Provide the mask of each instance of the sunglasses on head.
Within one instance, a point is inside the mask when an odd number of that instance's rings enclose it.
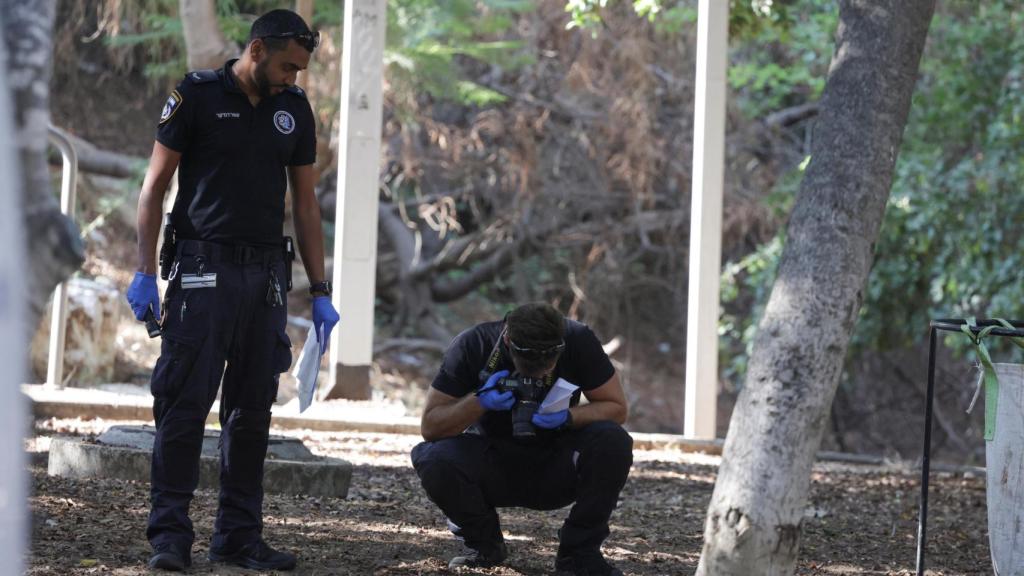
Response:
[[[565,342],[563,341],[556,345],[546,348],[541,349],[537,348],[530,348],[517,346],[510,338],[508,341],[509,345],[513,352],[520,355],[538,358],[543,358],[555,356],[563,351],[565,347]]]
[[[320,33],[317,29],[311,32],[287,32],[275,34],[267,34],[259,38],[270,38],[293,39],[299,44],[310,52],[313,52],[318,46],[320,42]]]

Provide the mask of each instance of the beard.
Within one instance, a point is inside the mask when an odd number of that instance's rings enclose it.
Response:
[[[268,98],[272,96],[271,90],[275,88],[286,89],[289,85],[281,84],[272,84],[266,71],[269,63],[269,58],[256,65],[254,72],[254,79],[257,90],[261,99]]]

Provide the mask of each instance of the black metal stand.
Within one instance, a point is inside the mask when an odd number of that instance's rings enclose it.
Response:
[[[917,548],[917,576],[923,576],[925,567],[925,551],[930,462],[931,436],[934,390],[935,356],[938,331],[962,332],[962,327],[967,325],[966,319],[937,319],[930,323],[928,374],[924,443],[922,455],[921,492]],[[988,333],[992,336],[1004,336],[1019,337],[1024,336],[1024,321],[1009,321],[1014,328],[1005,328],[999,321],[983,319],[977,321],[975,326],[969,329],[975,335],[986,327],[997,326]]]

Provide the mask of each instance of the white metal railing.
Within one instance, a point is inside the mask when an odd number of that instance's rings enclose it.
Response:
[[[65,343],[67,308],[67,280],[57,285],[54,291],[52,309],[46,386],[56,388],[63,388],[63,363]],[[76,192],[78,168],[77,153],[68,135],[51,124],[48,128],[49,142],[61,151],[62,157],[62,180],[60,205],[62,213],[70,218],[75,219]]]

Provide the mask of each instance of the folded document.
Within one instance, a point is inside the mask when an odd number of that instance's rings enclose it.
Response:
[[[572,395],[579,387],[561,378],[559,378],[554,384],[542,402],[537,412],[543,414],[558,412],[569,408]]]
[[[305,411],[311,404],[315,394],[322,355],[321,347],[318,343],[317,333],[314,326],[311,326],[305,342],[298,359],[292,372],[292,376],[296,378],[300,403],[299,409],[300,413]],[[320,335],[322,340],[323,330],[321,325]]]

